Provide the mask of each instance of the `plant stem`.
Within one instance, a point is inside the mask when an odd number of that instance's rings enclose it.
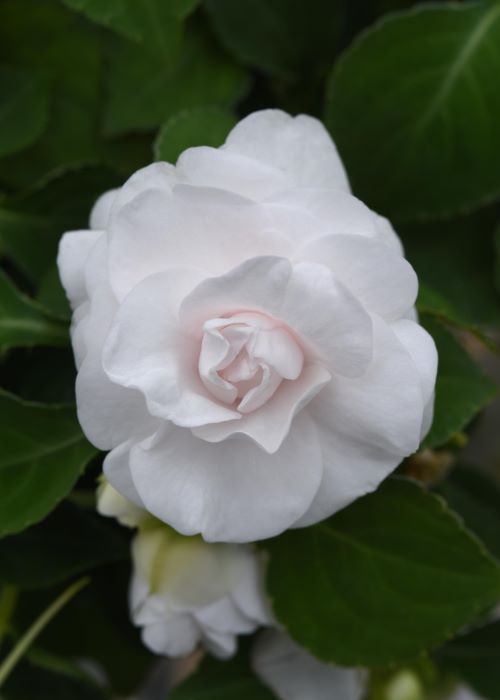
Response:
[[[86,577],[79,580],[67,588],[33,623],[19,640],[0,666],[0,688],[16,665],[21,659],[35,639],[62,608],[84,587],[89,583],[90,579]]]

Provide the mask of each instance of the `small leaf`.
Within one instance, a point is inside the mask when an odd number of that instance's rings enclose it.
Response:
[[[497,482],[475,467],[460,467],[454,469],[449,477],[439,486],[438,491],[446,500],[450,507],[464,519],[466,526],[476,534],[496,557],[500,559],[500,489]]]
[[[443,663],[475,690],[484,700],[500,700],[500,668],[499,664],[500,652],[500,621],[497,621],[457,638],[444,647],[438,654],[438,660]]]
[[[117,176],[108,169],[94,166],[85,166],[59,170],[21,196],[6,198],[0,201],[0,244],[5,254],[12,258],[31,281],[40,283],[49,270],[54,264],[59,240],[65,231],[88,227],[88,221],[91,207],[102,193],[118,184]]]
[[[437,346],[439,361],[433,424],[429,433],[423,443],[422,448],[441,446],[452,438],[454,434],[464,429],[477,413],[497,395],[498,389],[482,371],[452,335],[437,320],[422,316],[422,323],[431,334]]]
[[[406,660],[440,644],[498,598],[500,591],[500,567],[439,498],[426,492],[416,483],[399,478],[388,479],[375,493],[364,497],[323,523],[305,529],[293,530],[263,544],[269,554],[268,587],[277,619],[299,643],[321,659],[343,665],[363,665],[375,667]]]
[[[306,74],[311,79],[311,72],[315,70],[322,72],[331,62],[335,54],[342,25],[342,3],[337,0],[310,0],[307,4],[299,0],[216,0],[206,0],[206,7],[217,34],[225,46],[241,61],[281,77],[290,78],[297,74]]]
[[[204,660],[199,670],[174,690],[169,696],[172,700],[236,700],[272,700],[275,696],[254,676],[242,652],[238,656],[229,661],[222,662],[209,658]]]
[[[70,490],[88,462],[97,451],[84,438],[72,407],[43,405],[25,402],[1,390],[0,395],[0,413],[2,417],[0,428],[0,443],[2,447],[0,458],[0,537],[20,531],[44,518]]]
[[[326,119],[344,160],[356,195],[381,212],[394,218],[407,219],[454,214],[476,208],[500,195],[500,131],[497,127],[500,110],[500,91],[497,86],[500,69],[500,5],[497,1],[424,5],[387,17],[360,36],[345,53],[334,68],[328,88]]]
[[[183,40],[178,61],[173,65],[144,52],[132,42],[119,40],[110,45],[108,84],[107,88],[109,97],[105,115],[105,130],[111,135],[154,128],[159,126],[168,118],[184,109],[208,105],[230,105],[239,99],[247,89],[247,80],[244,71],[226,58],[206,33],[193,26]],[[132,93],[135,99],[130,99]]]
[[[36,75],[32,75],[22,70],[0,65],[0,93],[2,100],[0,106],[0,157],[23,149],[35,142],[42,133],[48,120],[49,100],[45,84]]]
[[[174,163],[182,152],[188,148],[196,146],[205,146],[218,147],[222,145],[230,131],[236,123],[236,119],[229,111],[215,107],[201,107],[183,111],[168,119],[160,130],[156,140],[154,150],[156,159]]]
[[[129,552],[128,542],[123,530],[92,512],[86,512],[69,503],[63,503],[42,522],[18,534],[7,537],[0,540],[0,579],[4,582],[26,589],[55,585],[98,566],[123,559],[127,559]]]
[[[100,0],[64,0],[65,4],[72,9],[82,12],[94,21],[112,29],[127,38],[142,43],[143,50],[153,53],[166,59],[171,55],[176,53],[181,34],[182,22],[195,8],[200,0],[108,0],[104,3]]]
[[[0,349],[4,350],[13,347],[38,345],[59,346],[66,346],[69,342],[68,328],[67,324],[49,316],[39,304],[24,295],[13,285],[5,274],[0,271]]]

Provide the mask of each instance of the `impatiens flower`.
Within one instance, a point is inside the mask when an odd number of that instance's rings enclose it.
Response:
[[[213,654],[221,658],[227,658],[235,652],[237,635],[252,633],[258,626],[270,624],[271,616],[264,596],[262,559],[250,545],[206,543],[199,537],[183,537],[124,498],[105,480],[99,486],[97,497],[97,509],[102,515],[113,517],[126,526],[139,528],[132,542],[132,556],[133,572],[130,593],[131,616],[135,624],[142,628],[143,643],[156,653],[172,657],[184,656],[193,651],[201,644]]]
[[[283,632],[277,629],[270,629],[260,633],[253,650],[253,668],[265,685],[269,686],[280,700],[361,700],[364,696],[366,688],[365,674],[357,669],[342,668],[319,661],[304,649],[300,647]]]
[[[131,613],[134,623],[142,628],[143,643],[156,653],[171,656],[183,656],[193,651],[200,643],[214,655],[223,658],[231,656],[235,652],[237,635],[250,633],[270,620],[264,601],[259,558],[249,545],[206,543],[199,537],[185,538],[162,524],[140,530],[133,540],[132,553],[134,571],[130,596]]]
[[[288,528],[307,525],[323,519],[375,487],[408,455],[416,450],[431,421],[437,355],[431,337],[413,320],[418,281],[390,224],[353,197],[335,147],[321,123],[307,116],[292,117],[271,109],[251,115],[236,125],[222,148],[192,148],[183,153],[175,166],[159,162],[136,173],[120,190],[106,193],[93,208],[90,230],[65,234],[59,252],[60,275],[73,308],[72,340],[78,368],[76,389],[79,419],[90,442],[109,452],[103,469],[116,490],[186,536],[200,533],[208,541],[244,542],[273,536]]]

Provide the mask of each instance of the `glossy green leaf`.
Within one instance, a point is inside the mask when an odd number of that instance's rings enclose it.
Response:
[[[150,129],[160,126],[165,120],[181,110],[206,105],[230,105],[240,98],[247,88],[246,75],[242,69],[228,60],[207,34],[192,25],[187,32],[181,47],[179,59],[175,64],[169,64],[146,52],[132,42],[116,40],[110,47],[108,82],[108,100],[105,117],[105,128],[109,134],[113,134]]]
[[[172,700],[236,700],[272,700],[276,697],[267,688],[263,686],[253,673],[244,655],[241,653],[230,661],[219,661],[209,658],[205,659],[197,672],[174,690],[169,696]]]
[[[463,430],[479,411],[498,394],[498,388],[485,374],[448,330],[436,320],[423,315],[422,322],[433,337],[438,350],[439,362],[433,423],[430,431],[423,443],[423,447],[434,447],[442,445],[452,438],[454,434]]]
[[[129,549],[126,530],[92,512],[84,511],[69,503],[63,503],[42,522],[29,528],[24,532],[0,539],[0,580],[21,588],[35,588],[58,584],[72,577],[107,563],[126,559],[129,555]]]
[[[206,0],[206,6],[216,32],[226,47],[242,61],[273,74],[285,77],[292,77],[297,74],[311,74],[311,70],[323,71],[329,67],[337,48],[342,22],[342,3],[337,0],[310,0],[307,4],[298,0],[237,0]]]
[[[48,119],[49,102],[48,92],[44,83],[36,74],[32,74],[7,66],[0,65],[0,94],[2,98],[0,105],[0,157],[20,150],[32,144],[40,136],[43,131]]]
[[[53,264],[44,275],[42,279],[36,295],[37,301],[55,317],[65,320],[71,319],[71,311],[68,300],[62,286],[56,263]]]
[[[115,174],[105,168],[88,166],[61,170],[40,183],[25,194],[0,200],[0,245],[6,254],[10,256],[28,278],[34,282],[40,282],[54,265],[59,240],[65,231],[88,227],[88,221],[91,208],[100,194],[113,187],[119,182]]]
[[[412,658],[421,652],[439,645],[498,598],[500,593],[500,567],[439,498],[426,492],[416,483],[398,478],[388,479],[375,493],[364,497],[326,521],[308,528],[289,531],[263,545],[270,555],[267,586],[277,618],[295,639],[319,658],[344,665],[380,666]]]
[[[436,295],[441,296],[441,303],[431,299],[427,292],[425,299],[420,298],[418,302],[424,301],[426,306],[447,304],[449,313],[453,309],[454,319],[463,325],[488,327],[500,325],[500,293],[496,286],[493,266],[495,255],[493,236],[496,220],[496,211],[491,207],[475,214],[446,221],[430,222],[398,226],[398,232],[402,237],[407,257],[417,272],[420,282]],[[446,274],[443,274],[443,260],[446,260]]]
[[[68,325],[48,315],[40,305],[20,292],[4,273],[0,271],[0,349],[4,350],[11,347],[40,345],[57,346],[63,346],[69,343]]]
[[[169,119],[161,128],[155,143],[154,152],[156,159],[174,163],[182,152],[188,148],[196,146],[205,146],[218,147],[223,144],[229,132],[236,123],[236,119],[229,111],[215,107],[200,107],[182,111]]]
[[[25,402],[5,392],[0,392],[0,412],[2,419],[0,426],[0,443],[2,447],[0,458],[0,537],[20,531],[44,518],[71,489],[86,465],[96,451],[84,438],[72,407],[48,406]]]
[[[344,158],[354,191],[359,197],[383,213],[394,218],[411,219],[432,215],[449,215],[477,207],[500,195],[500,132],[497,127],[500,108],[498,77],[500,70],[500,4],[496,2],[424,5],[384,19],[354,41],[335,67],[328,87],[327,102],[327,123]]]
[[[128,38],[143,43],[143,49],[166,58],[177,50],[180,37],[182,21],[198,4],[199,0],[108,0],[104,2],[100,0],[64,0],[65,4],[72,9],[80,11],[87,15],[91,20],[110,28]]]
[[[33,146],[0,161],[0,180],[12,186],[28,186],[55,169],[66,165],[100,161],[102,153],[99,118],[101,93],[101,57],[97,34],[81,17],[53,0],[3,0],[0,4],[0,60],[41,76],[49,88],[51,99],[49,120],[42,136]]]
[[[455,467],[451,474],[439,487],[438,491],[446,500],[450,507],[458,513],[464,519],[466,526],[478,536],[495,556],[500,559],[500,488],[497,482],[476,467]]]
[[[444,664],[478,693],[483,700],[500,700],[500,668],[499,664],[500,652],[500,621],[497,621],[459,637],[444,647],[438,654],[439,661]]]

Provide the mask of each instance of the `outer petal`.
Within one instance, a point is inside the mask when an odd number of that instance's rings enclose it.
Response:
[[[198,644],[200,639],[200,632],[195,620],[188,614],[174,616],[167,622],[161,621],[145,626],[142,633],[142,639],[144,644],[155,653],[171,657],[184,657],[194,651]]]
[[[182,324],[194,334],[199,334],[199,330],[206,319],[241,310],[260,311],[284,322],[318,360],[332,370],[347,375],[360,375],[370,362],[372,333],[370,317],[357,300],[337,281],[326,267],[310,263],[301,263],[293,267],[285,258],[259,257],[247,261],[221,277],[205,279],[181,304],[180,315]]]
[[[177,163],[177,167],[187,182],[193,185],[204,187],[214,187],[244,196],[256,201],[262,200],[288,188],[290,184],[285,173],[277,168],[249,157],[224,149],[218,149],[206,147],[197,147],[186,150],[180,157]]]
[[[337,278],[359,299],[366,309],[387,319],[396,319],[405,315],[414,305],[418,290],[418,279],[411,265],[399,254],[384,244],[360,235],[334,235],[315,239],[300,249],[297,254],[298,259],[321,263],[329,267]]]
[[[284,632],[274,629],[261,633],[253,649],[252,661],[255,672],[266,685],[270,687],[280,700],[361,700],[365,691],[361,673],[357,670],[338,667],[321,662],[294,642]]]
[[[296,188],[281,193],[270,198],[263,203],[277,231],[286,236],[296,245],[301,246],[318,237],[334,235],[356,235],[374,239],[388,246],[401,256],[403,252],[401,242],[388,221],[371,210],[361,201],[348,192],[315,187],[316,188]]]
[[[118,193],[120,192],[120,188],[117,189],[113,189],[106,192],[98,198],[91,211],[89,225],[92,230],[103,231],[107,230],[110,218],[110,214]]]
[[[61,281],[73,310],[87,299],[84,269],[91,250],[101,235],[103,235],[101,231],[73,231],[63,235],[59,244],[59,249],[57,261]]]
[[[263,110],[252,114],[239,122],[230,133],[223,148],[249,157],[271,166],[283,172],[292,184],[304,187],[324,187],[350,190],[345,171],[333,141],[320,121],[305,115],[293,117],[280,110]]]
[[[306,511],[315,495],[322,475],[321,453],[313,425],[302,412],[297,418],[294,428],[277,453],[269,455],[256,446],[243,439],[210,444],[196,438],[187,430],[168,425],[156,439],[137,446],[131,453],[131,471],[136,488],[149,511],[185,535],[200,533],[208,541],[244,542],[274,536],[288,527]]]
[[[308,513],[296,522],[296,526],[305,526],[327,517],[378,486],[380,482],[390,474],[403,458],[416,450],[419,446],[424,406],[420,377],[410,356],[389,327],[379,320],[374,323],[375,333],[374,357],[369,369],[362,377],[351,379],[336,376],[305,409],[313,419],[320,436],[324,463],[324,477],[316,497]]]
[[[109,256],[109,270],[111,285],[120,300],[139,282],[148,276],[171,267],[195,267],[213,274],[221,274],[251,256],[263,254],[287,255],[291,249],[289,243],[270,231],[270,226],[263,209],[256,204],[235,194],[215,189],[178,185],[171,196],[162,189],[149,189],[142,192],[114,213],[110,227],[111,237]]]

